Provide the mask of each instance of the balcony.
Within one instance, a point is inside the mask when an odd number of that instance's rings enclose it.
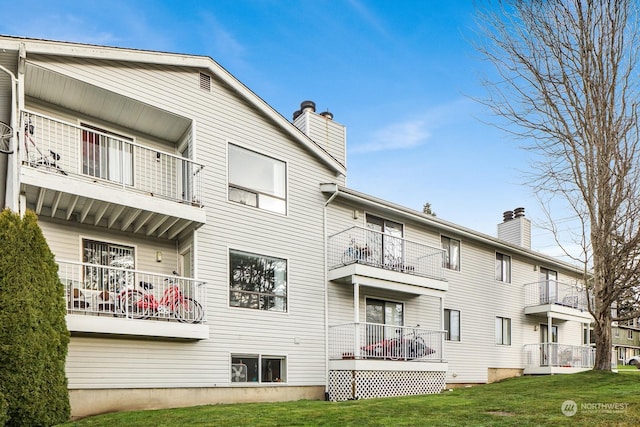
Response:
[[[585,289],[577,285],[564,284],[553,280],[548,280],[532,283],[525,285],[525,314],[550,316],[558,319],[569,320],[588,321],[592,318],[588,311],[587,297],[587,293]]]
[[[409,327],[385,325],[369,323],[350,323],[329,327],[329,360],[358,360],[392,362],[444,362],[443,349],[444,331],[435,331],[417,327]]]
[[[417,327],[406,327],[366,323],[349,323],[329,327],[328,340],[329,371],[328,390],[328,399],[335,401],[428,394],[441,392],[445,386],[445,374],[448,366],[443,353],[444,331],[435,331]]]
[[[579,346],[554,343],[541,343],[539,344],[528,344],[524,346],[524,374],[548,374],[573,373],[593,369],[595,358],[595,348],[590,346]]]
[[[361,227],[353,227],[328,237],[328,267],[330,280],[351,282],[358,280],[356,276],[367,277],[367,285],[393,288],[392,283],[397,283],[416,287],[427,288],[443,291],[447,290],[447,284],[445,279],[443,265],[444,253],[442,249],[429,246]],[[417,292],[406,287],[398,290],[409,292]]]
[[[201,226],[206,220],[202,199],[202,165],[168,152],[140,145],[131,140],[88,127],[66,122],[29,111],[23,111],[20,159],[22,166],[20,170],[21,193],[26,197],[26,205],[39,215],[156,237],[174,239],[183,232]]]
[[[152,273],[131,269],[67,261],[58,261],[60,281],[65,285],[65,297],[67,304],[67,325],[72,334],[130,336],[181,339],[209,339],[209,329],[206,323],[206,288],[204,282],[190,278]]]

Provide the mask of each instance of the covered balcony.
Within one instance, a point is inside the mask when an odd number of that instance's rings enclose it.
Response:
[[[373,230],[360,227],[352,227],[328,237],[328,258],[329,280],[339,281],[354,283],[358,276],[368,278],[369,285],[377,281],[387,283],[388,287],[393,288],[393,283],[403,284],[410,287],[417,287],[428,288],[443,291],[447,289],[443,266],[444,252],[441,248],[436,248]],[[412,292],[409,288],[404,287],[401,291]]]
[[[530,315],[538,315],[546,317],[552,317],[556,319],[569,320],[588,321],[592,318],[588,311],[587,291],[581,286],[562,283],[555,280],[546,280],[525,285],[525,314]]]
[[[67,307],[67,326],[71,333],[77,335],[106,335],[189,340],[209,338],[209,329],[206,323],[206,287],[204,282],[191,278],[147,272],[126,268],[68,261],[58,261],[60,281],[64,284]]]
[[[40,215],[152,236],[173,239],[183,231],[196,228],[205,223],[205,213],[202,207],[202,166],[190,160],[162,150],[143,146],[123,137],[27,111],[23,111],[21,127],[24,131],[20,153],[21,164],[20,173],[21,191],[26,201],[26,205]]]
[[[354,360],[416,362],[440,362],[444,361],[443,351],[444,331],[434,331],[419,327],[412,327],[385,325],[370,323],[349,323],[329,327],[329,360]]]
[[[329,327],[328,346],[329,368],[329,399],[334,400],[342,400],[438,393],[445,387],[445,374],[448,366],[444,358],[444,331],[432,330],[419,327],[407,327],[355,322]]]
[[[595,357],[595,348],[590,346],[579,346],[555,343],[540,343],[538,344],[528,344],[524,346],[524,374],[547,374],[574,373],[592,369],[594,365]]]

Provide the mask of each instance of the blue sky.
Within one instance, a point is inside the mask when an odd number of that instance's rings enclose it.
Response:
[[[503,211],[523,206],[533,223],[533,247],[546,253],[557,254],[546,232],[538,226],[546,221],[534,195],[524,183],[530,154],[520,148],[520,142],[485,123],[492,120],[485,108],[473,99],[486,94],[479,77],[492,73],[490,65],[481,59],[470,43],[476,38],[473,0],[405,0],[344,0],[324,1],[310,0],[120,1],[26,1],[4,4],[0,30],[2,34],[210,56],[288,119],[303,100],[314,100],[319,111],[331,110],[336,121],[347,126],[348,144],[348,185],[357,190],[418,210],[428,201],[439,217],[494,236]]]

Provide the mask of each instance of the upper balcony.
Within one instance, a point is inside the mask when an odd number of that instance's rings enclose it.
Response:
[[[445,292],[447,288],[443,265],[444,253],[442,249],[425,245],[377,231],[360,227],[352,227],[328,237],[328,267],[330,280],[352,282],[359,280],[356,276],[367,277],[367,285],[388,288],[396,288],[403,291],[421,293],[418,288],[427,288]]]
[[[207,221],[202,201],[202,165],[166,151],[137,144],[133,140],[87,126],[74,124],[29,111],[23,111],[21,116],[20,191],[26,198],[26,205],[40,215],[157,237],[173,239],[183,231],[199,227]]]
[[[134,269],[68,261],[58,261],[60,281],[64,284],[67,304],[67,326],[71,333],[89,335],[133,336],[151,338],[187,339],[192,340],[209,338],[209,329],[206,323],[206,290],[205,283],[196,279],[136,270]]]
[[[525,285],[525,314],[551,316],[556,319],[589,321],[591,317],[588,311],[587,293],[584,288],[576,285],[561,283],[555,280],[546,280]]]

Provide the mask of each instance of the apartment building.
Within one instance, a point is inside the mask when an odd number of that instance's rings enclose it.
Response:
[[[594,358],[589,344],[589,316],[577,268],[530,250],[530,224],[522,209],[506,212],[494,237],[346,188],[346,130],[329,112],[316,112],[314,102],[303,102],[290,122],[209,57],[0,36],[0,120],[10,136],[10,154],[0,154],[1,197],[13,211],[34,210],[58,264],[68,306],[67,324],[72,336],[66,363],[73,416],[128,409],[170,407],[229,402],[322,399],[338,400],[438,392],[449,385],[484,383],[512,375],[572,372],[591,368]]]
[[[631,357],[640,355],[640,319],[636,318],[628,321],[619,322],[612,327],[612,339],[614,352],[615,356],[614,359],[617,363],[622,365],[627,364]]]

